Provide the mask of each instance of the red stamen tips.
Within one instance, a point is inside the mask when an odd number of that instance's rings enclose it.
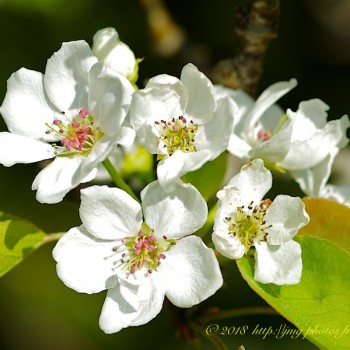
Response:
[[[89,115],[89,111],[86,109],[81,109],[79,112],[79,116],[83,119],[84,119]]]

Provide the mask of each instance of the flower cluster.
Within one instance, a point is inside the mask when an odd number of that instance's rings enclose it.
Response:
[[[306,194],[318,196],[330,191],[326,185],[335,156],[347,143],[346,131],[350,125],[348,116],[327,123],[327,104],[317,99],[301,102],[297,111],[284,111],[274,103],[297,85],[295,80],[276,83],[264,91],[256,102],[242,91],[215,85],[194,64],[187,64],[182,70],[180,78],[164,74],[150,78],[143,89],[136,87],[140,60],[134,54],[113,28],[105,28],[95,33],[92,50],[85,41],[66,42],[47,62],[45,74],[21,68],[9,78],[6,95],[0,109],[9,131],[0,133],[0,163],[7,166],[53,159],[35,178],[32,185],[38,201],[44,203],[59,203],[72,188],[97,178],[101,164],[105,166],[119,188],[95,185],[82,189],[80,210],[81,226],[72,228],[60,238],[53,252],[59,278],[69,287],[81,293],[97,293],[108,290],[100,318],[100,327],[107,333],[115,333],[126,327],[146,324],[160,312],[165,296],[177,307],[189,308],[212,296],[224,283],[217,257],[221,254],[230,259],[239,259],[244,256],[255,257],[254,278],[261,283],[284,285],[300,283],[302,273],[301,245],[292,239],[310,220],[301,198],[281,194],[272,200],[264,197],[272,186],[272,170],[287,172],[295,179]],[[200,192],[183,178],[187,173],[194,172],[226,151],[248,162],[238,174],[228,173],[230,180],[217,188],[217,209],[213,223],[208,217],[208,207]],[[114,168],[109,157],[122,158],[119,147],[132,147],[139,145],[155,157],[157,180],[146,185],[140,193],[140,201]],[[213,225],[212,239],[215,251],[207,246],[198,233],[206,222]]]

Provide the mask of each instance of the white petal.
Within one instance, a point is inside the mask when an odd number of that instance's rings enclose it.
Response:
[[[166,289],[166,297],[175,305],[179,307],[188,308],[200,303],[214,294],[222,285],[223,281],[218,262],[212,249],[206,247],[200,238],[196,236],[190,236],[182,239],[166,254],[166,258],[162,263],[160,272],[164,281]]]
[[[289,118],[283,125],[281,129],[274,135],[270,139],[260,143],[251,149],[248,154],[250,159],[259,158],[263,159],[267,162],[276,163],[281,161],[285,158],[287,154],[290,149],[290,141],[293,128],[293,119]]]
[[[177,182],[173,191],[168,193],[161,187],[158,181],[154,181],[145,188],[141,193],[142,203],[145,221],[149,227],[155,230],[154,235],[161,237],[165,235],[169,238],[180,238],[196,231],[203,226],[207,218],[208,209],[205,201],[199,192],[193,185]]]
[[[294,179],[299,184],[301,189],[306,195],[315,197],[319,197],[330,176],[334,159],[338,152],[338,148],[334,148],[329,150],[329,154],[320,162],[312,168],[290,171],[290,174]]]
[[[215,219],[215,224],[214,231],[212,235],[212,240],[215,246],[219,253],[228,258],[233,259],[238,259],[244,256],[245,251],[245,247],[238,238],[229,233],[228,226],[219,214]]]
[[[291,90],[297,85],[297,81],[294,79],[290,80],[276,83],[270,86],[266,89],[263,92],[256,101],[254,106],[249,113],[245,118],[245,129],[246,133],[252,132],[256,124],[265,111],[274,104],[274,103]]]
[[[35,140],[29,137],[23,136],[18,135],[6,132],[0,132],[0,164],[9,167],[15,164],[20,163],[31,163],[54,157],[55,155],[54,149],[51,145],[44,142]]]
[[[201,150],[206,149],[210,150],[212,154],[211,159],[212,160],[222,153],[227,148],[232,132],[234,117],[237,107],[233,100],[228,97],[218,100],[218,105],[213,117],[208,123],[202,125],[202,127],[199,127],[196,134],[196,138],[195,142],[197,150]]]
[[[292,141],[300,140],[300,141],[309,139],[317,130],[322,128],[326,125],[327,119],[327,111],[329,110],[329,106],[319,99],[313,99],[301,102],[298,109],[296,113],[295,123],[292,136]]]
[[[187,64],[183,69],[181,75],[181,80],[187,88],[189,99],[186,109],[186,113],[192,118],[194,122],[201,124],[208,122],[213,116],[213,114],[216,108],[216,100],[215,95],[214,88],[212,84],[209,79],[192,64]]]
[[[91,151],[88,156],[83,158],[81,165],[76,173],[75,173],[72,181],[76,183],[80,183],[89,174],[93,171],[97,173],[97,168],[99,164],[103,161],[113,152],[115,148],[118,144],[118,140],[116,136],[112,136],[104,135],[93,147]]]
[[[180,116],[183,115],[184,111],[181,104],[182,102],[180,96],[178,95],[172,90],[166,87],[164,88],[158,88],[154,87],[154,88],[140,90],[134,93],[132,99],[129,112],[130,116],[130,123],[135,128],[136,132],[142,125],[147,124],[153,125],[155,121],[160,122],[162,119],[167,121]]]
[[[50,99],[57,108],[61,111],[67,111],[73,109],[80,109],[88,107],[88,74],[92,65],[97,62],[97,58],[93,56],[90,48],[86,41],[76,41],[63,43],[60,49],[48,60],[45,73],[44,80],[45,88]]]
[[[306,211],[304,204],[299,197],[292,197],[285,195],[278,195],[267,210],[265,218],[266,222],[266,226],[272,225],[272,227],[266,229],[269,244],[276,245],[289,241],[296,235],[297,231],[309,222],[309,216]]]
[[[148,278],[148,281],[140,286],[137,295],[119,285],[108,291],[106,299],[103,306],[99,322],[101,328],[105,333],[109,334],[118,332],[122,329],[131,326],[136,326],[146,324],[159,314],[163,305],[164,295],[164,288],[161,283],[156,283],[153,278]]]
[[[259,242],[255,244],[256,250],[255,257],[256,261],[254,278],[259,282],[264,283],[273,283],[277,285],[290,285],[299,283],[301,278],[302,270],[301,247],[297,242],[292,240],[279,246],[271,246],[263,242]]]
[[[69,191],[77,186],[79,183],[72,182],[74,175],[79,168],[84,158],[80,156],[76,156],[72,157],[56,157],[54,161],[43,169],[36,177],[32,185],[32,189],[37,191],[36,198],[39,202],[51,204],[60,202]],[[89,182],[96,174],[94,171],[87,175],[81,182]]]
[[[296,141],[291,143],[289,152],[285,158],[279,163],[282,167],[288,170],[297,170],[309,168],[314,166],[325,158],[329,152],[329,150],[335,147],[343,147],[347,144],[346,131],[350,125],[348,116],[343,116],[341,119],[328,122],[323,128],[316,131],[309,139],[301,141]]]
[[[103,290],[110,288],[117,284],[118,280],[113,267],[113,259],[115,242],[111,241],[103,241],[95,238],[88,233],[84,226],[71,228],[65,235],[63,235],[57,243],[53,251],[53,256],[57,263],[57,273],[60,279],[69,287],[81,293],[98,293]]]
[[[158,179],[161,185],[165,191],[172,191],[174,188],[174,181],[189,172],[194,171],[198,169],[211,158],[211,152],[208,150],[201,150],[199,151],[186,153],[179,150],[173,153],[172,155],[167,157],[159,162],[157,168],[157,173]]]
[[[217,195],[219,199],[234,210],[238,206],[247,205],[253,200],[257,205],[272,186],[272,176],[269,170],[264,167],[264,162],[260,159],[255,159],[242,167],[241,171],[230,180],[227,186],[225,186],[223,190],[219,191]]]
[[[249,145],[247,141],[234,134],[231,134],[231,135],[227,149],[230,153],[244,160],[249,160],[249,158],[248,154],[252,147]]]
[[[218,85],[214,85],[216,99],[219,100],[219,99],[227,96],[232,98],[236,104],[238,109],[235,114],[234,121],[234,133],[238,135],[243,131],[244,121],[245,123],[245,118],[248,112],[253,108],[255,101],[248,94],[243,91],[239,89],[232,89],[222,86]]]
[[[109,69],[103,69],[102,63],[97,63],[90,70],[89,82],[90,86],[89,95],[89,111],[94,118],[94,122],[99,126],[104,133],[110,135],[115,134],[115,130],[120,127],[124,120],[128,111],[134,89],[129,81],[123,76]]]
[[[18,71],[12,74],[7,83],[7,92],[0,111],[6,123],[8,128],[11,132],[19,135],[31,137],[46,141],[55,141],[59,139],[53,134],[45,134],[48,128],[45,124],[51,125],[56,116],[59,115],[58,111],[52,104],[48,98],[44,90],[42,73],[22,68]]]
[[[125,237],[135,235],[141,227],[142,221],[142,216],[141,207],[138,202],[125,192],[117,188],[112,188],[105,186],[92,186],[81,190],[81,204],[79,212],[82,222],[88,231],[97,238],[106,239],[121,239]]]
[[[166,74],[163,74],[156,76],[148,80],[146,87],[146,89],[154,87],[161,88],[168,88],[173,91],[179,96],[181,103],[182,108],[180,109],[185,110],[186,107],[188,102],[188,98],[189,98],[187,90],[182,81],[175,77]]]
[[[122,126],[119,131],[119,132],[117,136],[117,140],[118,144],[119,144],[126,147],[132,147],[134,144],[135,139],[136,135],[134,129],[133,129],[130,127],[126,127]]]

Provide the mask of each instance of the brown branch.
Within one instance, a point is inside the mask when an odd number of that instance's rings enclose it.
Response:
[[[227,59],[222,61],[214,68],[212,78],[214,82],[236,89],[239,88],[245,91],[253,97],[256,97],[257,88],[262,73],[265,55],[266,51],[271,40],[277,36],[279,14],[280,12],[280,4],[279,0],[250,0],[246,11],[239,6],[236,11],[236,32],[238,43],[235,57],[232,59]]]

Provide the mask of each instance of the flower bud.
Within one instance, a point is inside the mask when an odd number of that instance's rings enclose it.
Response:
[[[97,31],[93,38],[92,52],[101,62],[103,60],[104,66],[112,69],[128,78],[133,85],[136,81],[138,76],[138,64],[140,60],[137,60],[132,50],[125,43],[121,41],[117,32],[113,27],[109,27]]]

